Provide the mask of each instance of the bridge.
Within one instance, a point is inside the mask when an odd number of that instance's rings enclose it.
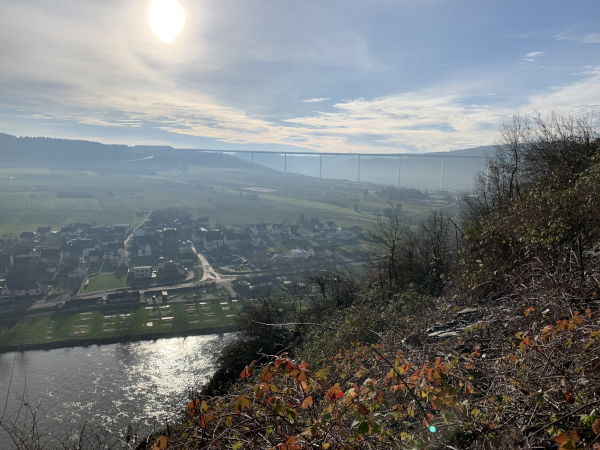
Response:
[[[322,160],[323,156],[357,156],[357,182],[360,182],[361,157],[398,157],[398,187],[400,187],[401,179],[401,157],[422,158],[441,158],[440,190],[443,189],[444,173],[444,161],[446,158],[457,159],[488,159],[484,156],[478,156],[458,155],[434,153],[368,153],[322,152],[281,151],[247,150],[218,150],[198,149],[194,151],[209,153],[234,154],[250,154],[252,164],[254,161],[254,154],[261,154],[284,155],[284,172],[287,173],[287,155],[319,156],[319,175],[322,179]]]

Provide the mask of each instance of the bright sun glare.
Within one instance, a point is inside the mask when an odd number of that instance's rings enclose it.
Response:
[[[176,38],[183,28],[185,20],[185,12],[177,0],[153,0],[150,6],[148,20],[153,31],[160,40],[167,43],[171,42]]]

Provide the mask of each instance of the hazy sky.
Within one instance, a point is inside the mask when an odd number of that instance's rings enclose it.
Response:
[[[299,0],[179,0],[187,15],[184,29],[174,43],[166,44],[157,39],[148,25],[149,0],[0,0],[0,132],[19,135],[90,139],[106,143],[143,144],[167,144],[175,147],[290,150],[297,149],[363,151],[441,151],[493,143],[500,123],[516,112],[563,110],[578,114],[600,106],[600,0]]]

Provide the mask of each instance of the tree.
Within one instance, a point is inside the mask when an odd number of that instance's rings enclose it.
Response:
[[[381,283],[386,279],[390,287],[397,281],[398,275],[398,261],[400,249],[408,228],[402,219],[402,205],[389,201],[389,216],[377,216],[375,226],[368,232],[367,237],[374,245],[374,252],[372,255],[371,262],[379,276]]]

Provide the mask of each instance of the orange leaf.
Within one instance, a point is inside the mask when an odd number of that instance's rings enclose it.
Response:
[[[369,409],[363,404],[359,404],[358,406],[358,410],[359,414],[364,415],[368,415],[369,411]]]
[[[592,427],[592,431],[596,434],[600,434],[600,419],[597,419],[594,423]]]
[[[298,382],[300,382],[304,381],[307,377],[306,373],[302,372],[296,378]]]
[[[155,442],[153,446],[156,450],[165,450],[167,445],[168,441],[167,437],[163,436],[160,436]]]
[[[577,442],[579,441],[579,437],[577,432],[574,429],[570,434],[571,439],[575,442]]]
[[[308,409],[313,404],[313,400],[311,396],[309,396],[302,402],[301,407],[304,409]]]
[[[588,318],[591,318],[591,310],[589,307],[587,310],[587,314]]]
[[[560,433],[555,439],[555,440],[557,443],[562,444],[566,443],[570,440],[568,436],[566,434]]]

